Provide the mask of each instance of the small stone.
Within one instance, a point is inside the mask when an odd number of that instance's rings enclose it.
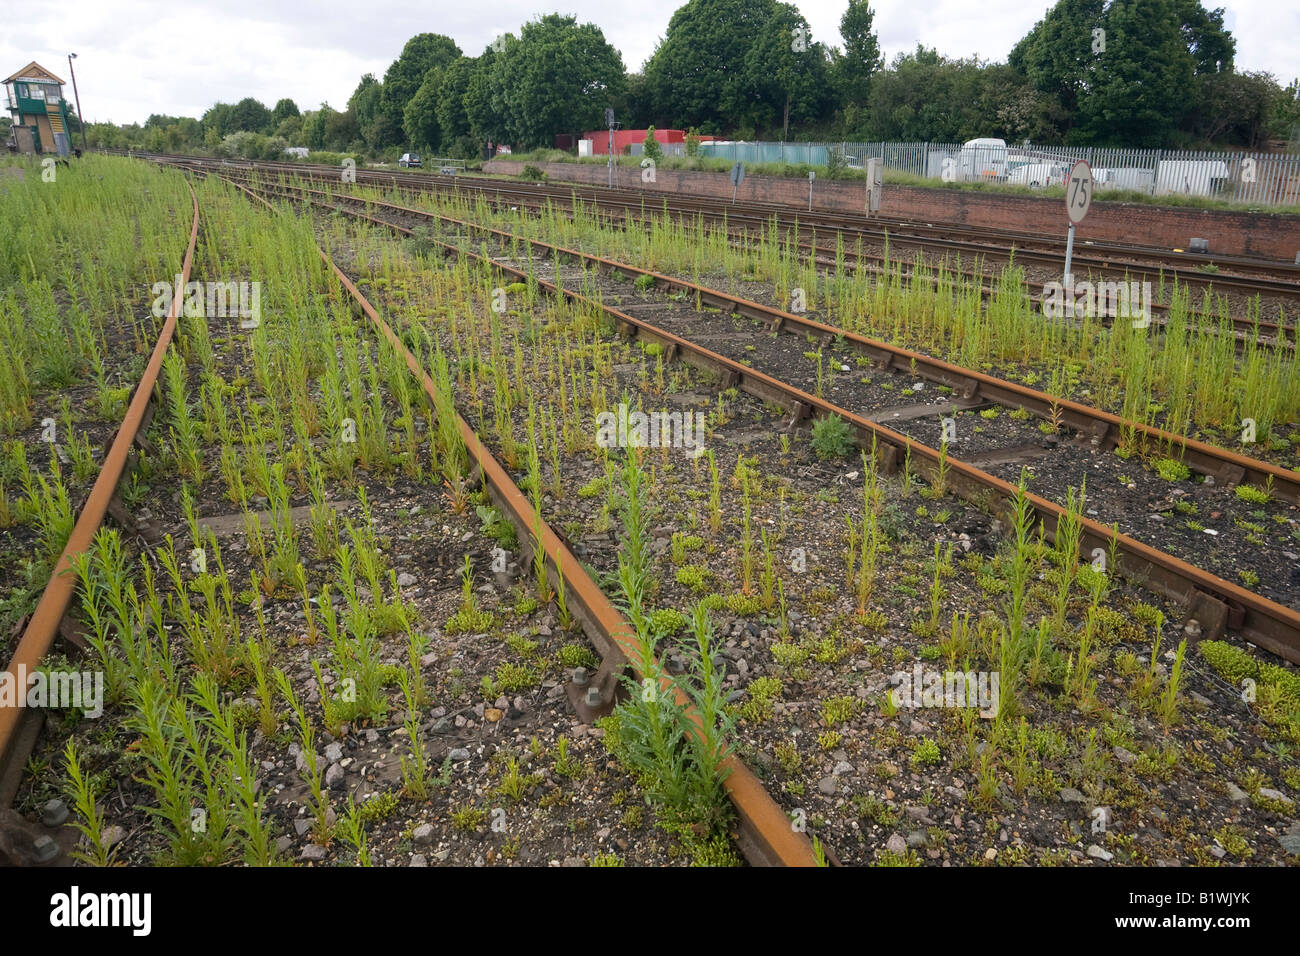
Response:
[[[458,714],[454,719],[454,726],[457,728],[464,728],[466,725],[466,720],[463,716]]]
[[[832,772],[835,777],[845,773],[852,773],[855,769],[852,764],[842,760],[836,764]]]
[[[1212,846],[1208,852],[1217,859],[1221,859],[1226,855],[1226,851],[1221,846]]]
[[[422,868],[426,868],[428,865],[426,857],[422,854],[415,854],[412,858],[410,864],[411,867]]]
[[[1261,797],[1280,802],[1287,806],[1291,806],[1294,802],[1292,799],[1276,789],[1260,787],[1259,794]]]
[[[331,764],[339,762],[343,757],[343,749],[341,744],[334,742],[326,746],[325,751],[325,757]]]
[[[838,792],[838,782],[836,777],[832,776],[827,776],[819,780],[817,786],[819,792],[828,795],[832,795]]]
[[[1300,833],[1291,832],[1279,836],[1278,841],[1282,848],[1287,854],[1295,856],[1300,856]]]
[[[365,733],[366,739],[368,744],[377,744],[380,740],[380,736],[377,730],[371,729],[367,729]]]
[[[1075,788],[1067,788],[1060,790],[1060,797],[1064,802],[1081,803],[1085,802],[1085,798],[1081,791]]]
[[[417,579],[412,575],[406,572],[403,572],[397,576],[397,583],[399,587],[410,587],[417,583]]]
[[[1104,862],[1108,862],[1114,858],[1112,854],[1096,844],[1088,845],[1086,852],[1089,857],[1100,860]]]
[[[293,843],[292,838],[287,835],[284,835],[276,839],[276,853],[284,853],[289,850]]]
[[[337,764],[332,764],[326,772],[324,782],[329,789],[336,791],[342,791],[345,787],[345,772],[341,766]]]
[[[500,721],[504,715],[504,713],[501,709],[493,708],[486,708],[484,714],[484,719],[489,722],[494,723]]]
[[[430,845],[433,841],[433,834],[434,830],[431,824],[426,823],[418,826],[413,830],[412,835],[413,842],[417,845]]]
[[[1248,793],[1232,782],[1227,782],[1227,792],[1230,800],[1235,803],[1248,801],[1250,798]]]
[[[440,717],[434,721],[430,728],[430,732],[434,734],[442,734],[449,733],[453,728],[452,722],[445,717]]]
[[[309,819],[295,819],[293,823],[296,835],[301,836],[305,834],[310,830],[312,823]]]
[[[907,848],[907,842],[901,834],[895,833],[889,837],[886,847],[889,851],[895,854],[901,854],[905,852]]]
[[[1125,765],[1130,765],[1136,763],[1138,758],[1131,752],[1125,748],[1117,745],[1113,749],[1114,754],[1119,762]]]
[[[984,852],[984,859],[991,861],[995,860],[998,852],[996,848],[990,848]]]
[[[321,861],[325,859],[327,852],[325,848],[316,844],[310,844],[301,850],[300,857],[302,860],[313,861]]]
[[[124,828],[118,825],[111,825],[103,831],[101,839],[105,848],[111,847],[119,843],[126,838],[127,833]]]
[[[461,762],[468,761],[471,755],[468,749],[462,748],[457,748],[450,751],[449,755],[448,755],[453,762]]]
[[[918,849],[925,846],[927,842],[927,837],[924,831],[917,830],[909,833],[906,839],[906,845],[910,848]]]

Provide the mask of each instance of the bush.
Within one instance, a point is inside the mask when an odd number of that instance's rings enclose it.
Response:
[[[655,136],[655,127],[652,125],[647,128],[646,136],[643,142],[643,153],[645,157],[651,159],[657,164],[663,159],[663,151]]]
[[[543,181],[546,177],[544,172],[535,165],[529,164],[524,166],[520,174],[521,178],[533,181]]]
[[[812,447],[819,457],[825,459],[848,456],[854,446],[852,430],[848,423],[836,415],[830,415],[815,421],[812,427]]]

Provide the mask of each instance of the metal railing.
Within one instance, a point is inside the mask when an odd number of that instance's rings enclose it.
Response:
[[[781,163],[826,166],[832,149],[843,155],[850,168],[865,168],[867,158],[882,158],[886,167],[921,178],[947,182],[987,181],[1039,188],[1062,184],[1069,167],[1079,160],[1087,160],[1092,167],[1098,191],[1131,189],[1151,195],[1180,195],[1199,196],[1261,206],[1300,206],[1300,153],[1282,153],[1045,146],[1028,143],[1001,146],[984,141],[969,145],[958,143],[877,141],[873,142],[702,142],[698,154],[750,163]]]

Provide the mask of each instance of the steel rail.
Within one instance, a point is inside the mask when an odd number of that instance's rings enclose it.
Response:
[[[1234,346],[1240,355],[1247,353],[1251,345],[1293,351],[1294,343],[1286,338],[1287,332],[1300,336],[1300,326],[1275,322],[1265,319],[1252,320],[1238,316],[1229,316]],[[802,260],[825,266],[836,264],[833,257],[841,253],[855,262],[886,263],[886,257],[847,248],[841,250],[817,243],[815,235],[810,241],[798,240],[795,246]],[[498,207],[525,208],[540,211],[550,208],[568,217],[576,216],[575,208],[554,204],[549,196],[544,203],[533,198],[513,200],[492,197],[484,200]],[[743,251],[752,251],[754,241],[761,238],[761,234],[727,227],[728,243]],[[967,280],[980,282],[980,294],[985,300],[994,294],[992,287],[984,284],[988,277],[973,270],[961,269],[954,266],[949,272]],[[1167,314],[1171,307],[1161,303],[1150,303],[1150,324],[1158,330],[1169,325],[1168,318],[1157,318],[1158,314]],[[608,216],[605,221],[609,227],[631,229],[633,221],[626,217]],[[1228,331],[1215,326],[1198,325],[1188,326],[1204,334],[1217,336]],[[377,200],[344,193],[333,193],[334,198],[357,202],[373,202]],[[1107,314],[1100,314],[1096,317],[1107,327],[1113,325],[1114,317]],[[1041,304],[1046,301],[1045,295],[1030,295],[1030,301]],[[916,281],[915,266],[910,263],[907,278]],[[935,285],[939,282],[937,275],[929,275],[926,280]],[[869,267],[870,273],[879,274],[883,269]],[[320,182],[317,177],[298,177]]]
[[[842,339],[883,368],[915,368],[921,376],[954,388],[963,399],[985,400],[1014,409],[1022,408],[1043,419],[1059,421],[1092,438],[1099,445],[1116,442],[1125,432],[1143,436],[1144,441],[1179,452],[1188,468],[1227,484],[1248,483],[1263,489],[1269,487],[1281,500],[1300,501],[1300,473],[1295,471],[1082,404],[857,333],[671,276],[453,217],[376,200],[343,195],[334,197],[404,214],[444,221],[460,228],[494,236],[504,242],[526,242],[533,249],[591,263],[603,271],[619,273],[631,278],[650,277],[656,286],[695,294],[710,305],[769,323],[775,332],[790,326],[827,340]],[[393,224],[375,220],[386,227]],[[270,188],[285,188],[271,183]]]
[[[432,238],[449,255],[466,254],[522,281],[532,280],[550,293],[607,313],[620,327],[664,345],[666,353],[720,374],[724,387],[737,387],[792,410],[791,424],[816,415],[837,415],[853,427],[862,446],[883,445],[882,466],[889,472],[906,458],[933,477],[942,471],[959,494],[976,505],[1007,517],[1019,490],[1006,481],[879,424],[605,304],[469,250]],[[1207,637],[1231,627],[1260,647],[1300,664],[1300,611],[1280,604],[1114,530],[1086,516],[1079,516],[1081,555],[1112,548],[1120,558],[1118,572],[1151,591],[1186,606]],[[634,275],[648,274],[680,288],[698,291],[703,299],[742,304],[743,300],[684,281],[495,230],[476,227],[553,251],[606,263],[608,268]],[[1067,515],[1067,508],[1028,492],[1025,497],[1048,538],[1054,541],[1057,522]],[[979,374],[916,354],[932,364],[937,376],[948,373],[961,382]],[[993,379],[996,387],[1006,388],[1028,407],[1029,398],[1043,393]],[[341,211],[411,237],[418,235],[411,229],[367,215]],[[1061,402],[1065,414],[1084,413],[1090,420],[1097,410]],[[752,308],[778,314],[783,321],[809,321],[750,302]],[[890,354],[915,354],[883,345]],[[1246,459],[1255,468],[1271,465]],[[1107,416],[1108,426],[1119,418]],[[428,218],[434,214],[412,211]]]
[[[1062,253],[1026,248],[1029,244],[1054,245],[1059,241],[1049,236],[1031,235],[945,223],[933,224],[902,218],[887,223],[878,217],[866,222],[858,215],[820,211],[809,212],[783,204],[752,202],[729,204],[717,199],[621,188],[615,190],[579,183],[521,185],[506,179],[453,177],[373,170],[356,170],[357,182],[375,181],[422,190],[448,189],[481,192],[492,191],[525,199],[541,196],[565,199],[575,196],[605,206],[625,209],[666,207],[674,211],[750,223],[764,229],[774,216],[786,228],[819,229],[858,234],[865,239],[908,245],[933,246],[999,256],[1014,255],[1055,266],[1063,262]],[[1158,272],[1192,285],[1231,287],[1251,294],[1263,291],[1290,297],[1300,295],[1300,267],[1290,262],[1239,257],[1217,257],[1145,247],[1086,242],[1074,262],[1104,270],[1154,276]],[[245,161],[226,165],[339,181],[338,168],[304,164]],[[1206,274],[1198,270],[1210,264],[1230,263],[1241,269],[1289,277]],[[944,233],[939,236],[909,235],[900,228]],[[1194,266],[1198,272],[1167,265],[1172,261]],[[954,239],[947,237],[954,232],[980,238]],[[1153,260],[1145,263],[1124,261],[1125,256]],[[212,163],[204,158],[188,157],[192,164]],[[1005,243],[988,240],[991,234]]]
[[[887,222],[877,216],[867,223],[859,215],[821,210],[812,213],[783,204],[748,201],[731,204],[723,200],[617,187],[613,190],[582,183],[520,185],[515,181],[490,177],[447,177],[430,174],[356,169],[356,183],[375,182],[426,190],[448,189],[481,192],[492,190],[502,195],[524,197],[579,198],[611,208],[666,207],[678,212],[752,223],[763,229],[775,215],[786,228],[826,228],[846,234],[851,232],[871,241],[888,241],[892,244],[943,248],[1002,258],[1010,255],[1058,268],[1063,262],[1062,253],[1025,248],[1030,244],[1055,245],[1054,237],[945,223],[933,224],[900,217]],[[1190,286],[1232,288],[1250,295],[1263,292],[1286,297],[1300,296],[1300,267],[1290,262],[1249,257],[1209,256],[1148,247],[1084,242],[1084,250],[1075,254],[1076,265],[1149,278],[1176,278]],[[237,160],[214,161],[205,157],[137,153],[191,166],[216,165],[281,172],[303,177],[339,181],[339,168],[314,164]],[[1264,275],[1207,274],[1170,264],[1179,261],[1198,270],[1208,264],[1225,264]],[[1011,245],[981,239],[953,239],[942,236],[908,236],[907,229],[985,237],[994,236]],[[1125,256],[1153,260],[1147,263],[1124,261]]]
[[[635,662],[640,656],[633,629],[582,567],[578,559],[545,522],[464,418],[457,413],[457,428],[494,501],[515,525],[520,543],[539,540],[548,562],[548,572],[565,585],[576,616],[584,625],[584,631],[604,656],[615,655],[615,670],[631,669],[640,678]],[[740,831],[736,838],[748,860],[757,865],[812,866],[818,865],[808,838],[797,830],[747,766],[732,753],[718,767],[725,775],[723,784],[737,811]],[[433,380],[387,322],[327,254],[317,246],[317,252],[377,330],[403,358],[409,370],[418,378],[429,401],[437,408],[437,391]],[[660,689],[675,692],[677,703],[687,708],[688,717],[699,727],[699,718],[683,691],[665,677]],[[274,210],[266,200],[237,183],[233,185]]]
[[[168,348],[174,336],[183,297],[175,295],[152,352],[90,492],[77,517],[74,527],[6,668],[7,678],[25,694],[27,687],[16,680],[20,671],[27,674],[34,672],[51,647],[74,596],[77,583],[73,560],[88,550],[109,509],[110,503],[124,474],[130,452],[146,414]],[[18,705],[0,708],[0,805],[8,806],[14,798],[23,767],[39,732],[39,711]],[[193,201],[193,217],[188,243],[180,271],[182,289],[188,283],[196,247],[199,225],[199,202],[192,186],[187,183]]]

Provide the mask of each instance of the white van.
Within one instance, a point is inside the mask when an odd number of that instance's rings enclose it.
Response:
[[[958,166],[962,179],[969,181],[1006,181],[1008,153],[1005,141],[997,138],[977,138],[964,143],[959,153]]]

